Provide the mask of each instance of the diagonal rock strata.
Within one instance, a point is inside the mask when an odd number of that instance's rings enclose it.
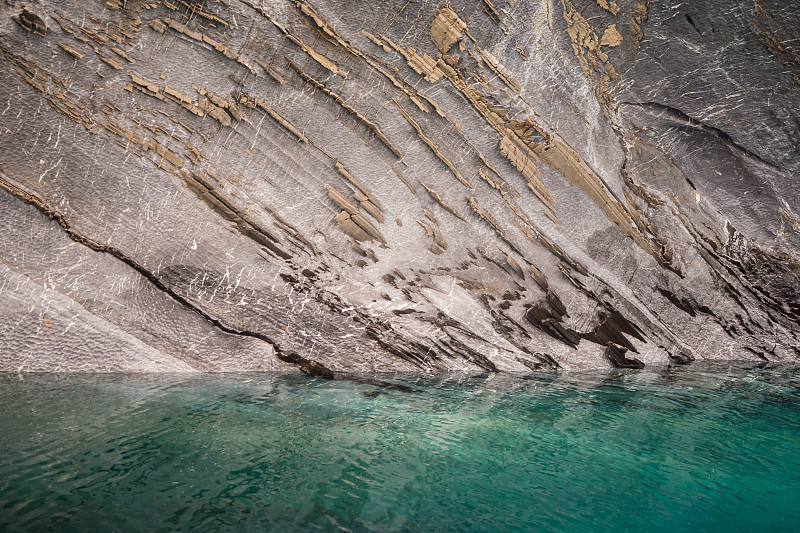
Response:
[[[710,7],[667,2],[577,0],[411,4],[393,0],[365,10],[348,1],[284,0],[276,2],[65,2],[57,6],[7,4],[0,9],[0,203],[3,212],[0,264],[1,370],[297,370],[344,380],[361,371],[431,369],[518,371],[649,365],[696,359],[796,360],[800,355],[800,190],[794,185],[800,169],[800,85],[797,73],[798,6],[792,2],[727,0]]]

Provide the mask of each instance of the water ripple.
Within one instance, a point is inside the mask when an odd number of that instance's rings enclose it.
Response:
[[[361,383],[334,382],[293,375],[116,375],[106,376],[0,375],[0,531],[104,530],[193,531],[269,530],[282,531],[558,531],[791,530],[800,527],[800,374],[792,368],[695,368],[648,372],[548,375],[451,374],[380,376],[419,389],[412,394]]]

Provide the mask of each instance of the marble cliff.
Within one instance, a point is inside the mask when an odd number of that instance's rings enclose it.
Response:
[[[798,1],[553,0],[389,1],[307,0],[5,1],[0,12],[0,369],[18,371],[211,371],[300,369],[316,375],[363,371],[442,369],[513,371],[643,366],[706,359],[799,360],[800,348],[800,5]]]

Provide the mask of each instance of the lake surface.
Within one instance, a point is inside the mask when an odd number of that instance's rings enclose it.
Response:
[[[645,371],[549,375],[452,374],[371,376],[414,388],[412,392],[347,381],[331,381],[290,374],[156,375],[0,375],[0,531],[544,531],[790,531],[800,529],[800,373],[798,369],[690,366]]]

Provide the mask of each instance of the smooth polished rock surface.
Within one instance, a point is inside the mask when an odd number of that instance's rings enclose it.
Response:
[[[648,365],[697,359],[798,360],[800,351],[800,2],[770,0],[699,3],[587,0],[433,2],[261,1],[4,2],[0,13],[0,371],[159,371],[300,370],[327,377],[360,371],[443,369],[526,370]]]

